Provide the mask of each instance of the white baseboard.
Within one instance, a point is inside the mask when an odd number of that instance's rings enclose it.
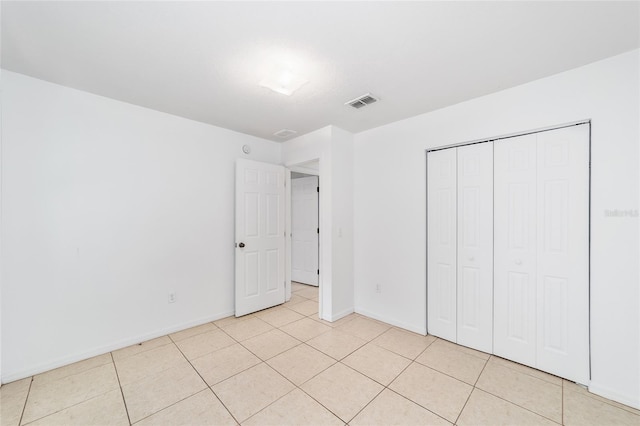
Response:
[[[631,395],[623,394],[615,390],[608,387],[599,385],[592,380],[588,388],[589,392],[626,405],[640,410],[640,395]]]
[[[416,326],[399,321],[393,318],[388,317],[380,315],[374,313],[358,307],[356,307],[355,312],[362,315],[403,329],[416,333],[423,335],[427,334],[426,326]]]
[[[332,322],[336,321],[353,313],[354,313],[354,308],[350,308],[343,311],[332,315],[330,321]]]
[[[0,380],[2,384],[8,383],[38,374],[57,368],[123,348],[159,337],[163,336],[230,316],[234,315],[234,311],[230,311],[183,323],[140,335],[134,336],[78,353],[65,356],[46,363],[40,364],[20,371],[4,373]]]

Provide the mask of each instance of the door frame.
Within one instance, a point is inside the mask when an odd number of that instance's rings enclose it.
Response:
[[[286,212],[285,223],[286,234],[285,243],[285,277],[286,281],[285,290],[285,300],[289,301],[291,297],[291,249],[292,243],[291,236],[292,232],[291,225],[291,171],[317,176],[319,177],[318,182],[319,187],[321,187],[318,199],[318,226],[320,229],[319,235],[318,260],[319,271],[318,282],[318,301],[319,305],[318,310],[318,314],[319,318],[323,319],[323,297],[324,287],[323,283],[324,279],[325,261],[323,254],[323,239],[326,234],[326,226],[323,226],[323,216],[329,213],[323,210],[322,193],[322,179],[321,175],[322,163],[320,158],[312,158],[303,162],[289,164],[285,164],[285,177],[287,189],[285,192],[285,208]],[[316,162],[319,164],[318,170],[304,166]]]

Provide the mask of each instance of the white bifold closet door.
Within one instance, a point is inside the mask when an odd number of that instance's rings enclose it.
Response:
[[[428,327],[429,333],[462,345],[487,352],[492,352],[493,290],[493,194],[493,158],[492,143],[484,143],[432,152],[428,154]]]
[[[494,142],[495,184],[495,249],[494,294],[495,298],[494,337],[494,352],[498,355],[517,361],[580,383],[588,383],[589,377],[589,251],[589,125],[579,125]]]
[[[493,142],[457,147],[457,196],[458,200],[457,207],[458,228],[457,235],[457,343],[466,346],[486,352],[492,353],[493,331]]]
[[[427,296],[428,333],[455,342],[457,331],[456,316],[457,280],[457,195],[457,162],[456,149],[445,149],[445,150],[430,152],[427,157],[428,188],[427,225],[428,229]]]
[[[532,134],[494,142],[494,173],[495,219],[494,250],[495,264],[494,277],[495,311],[494,332],[494,353],[517,362],[529,365],[535,365],[536,331],[536,223],[537,219],[536,200],[536,135]]]

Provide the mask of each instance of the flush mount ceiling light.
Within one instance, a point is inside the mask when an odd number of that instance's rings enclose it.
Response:
[[[287,96],[291,96],[298,89],[308,82],[308,80],[294,74],[290,71],[285,69],[272,72],[260,81],[259,85],[268,88],[273,91]]]
[[[297,132],[293,130],[287,129],[282,129],[272,134],[275,136],[281,138],[287,138],[297,134]]]

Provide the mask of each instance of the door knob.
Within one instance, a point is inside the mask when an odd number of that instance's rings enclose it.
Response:
[[[515,264],[518,265],[522,265],[522,261],[521,259],[517,259],[516,261],[515,259]]]
[[[241,248],[244,248],[245,246],[245,245],[242,241],[241,244],[240,242],[238,246]]]
[[[474,261],[475,260],[474,256],[471,256],[467,259],[470,261]]]

